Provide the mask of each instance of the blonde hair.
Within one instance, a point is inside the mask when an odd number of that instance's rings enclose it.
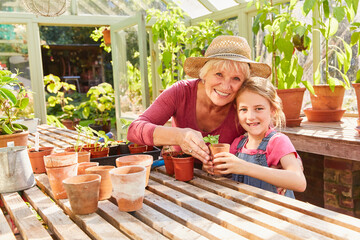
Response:
[[[280,129],[284,126],[285,126],[285,114],[283,113],[282,106],[282,102],[278,95],[277,94],[276,89],[271,82],[267,79],[259,77],[251,77],[246,81],[244,82],[237,94],[236,99],[243,91],[247,90],[260,95],[269,101],[271,108],[271,110],[275,113],[272,117],[272,124],[276,127]]]
[[[199,75],[200,79],[203,79],[210,69],[215,68],[221,70],[228,71],[231,69],[235,69],[235,71],[239,72],[241,71],[244,75],[245,78],[244,81],[248,79],[250,76],[250,68],[248,63],[245,63],[236,61],[220,59],[212,59],[208,61],[204,64],[204,65],[200,70]]]

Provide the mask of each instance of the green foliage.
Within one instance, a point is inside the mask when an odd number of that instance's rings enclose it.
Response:
[[[79,117],[79,113],[77,108],[73,105],[68,103],[73,101],[73,99],[69,97],[65,96],[65,91],[66,92],[70,90],[76,91],[76,86],[62,81],[59,77],[52,74],[51,74],[44,77],[44,83],[46,86],[47,91],[53,94],[54,94],[47,99],[47,102],[50,107],[56,107],[58,104],[61,108],[62,115],[59,116],[60,119],[69,119],[74,120],[74,119]]]
[[[83,117],[87,119],[91,116],[91,119],[101,119],[105,124],[110,115],[110,112],[114,109],[115,105],[115,101],[114,90],[112,86],[108,83],[102,83],[97,86],[91,87],[87,93],[89,100],[81,103],[79,107],[83,109],[82,112]]]
[[[353,24],[352,22],[350,29],[352,32],[351,38],[351,42],[350,45],[353,46],[356,44],[358,44],[357,52],[357,56],[359,56],[360,54],[360,22],[354,22]],[[360,69],[359,69],[356,74],[356,79],[352,82],[355,83],[360,83]]]
[[[95,28],[92,32],[91,31],[90,38],[96,42],[100,40],[101,42],[100,47],[103,47],[106,52],[110,53],[111,51],[111,46],[108,46],[104,43],[103,32],[106,29],[104,28],[110,29],[110,27],[103,26],[99,28]]]
[[[206,143],[210,143],[211,145],[216,144],[220,143],[219,142],[219,136],[221,135],[212,135],[208,134],[210,135],[203,137],[204,142]]]
[[[52,115],[46,115],[47,121],[47,125],[53,126],[61,128],[66,128],[59,120],[56,116]]]
[[[201,56],[214,37],[224,34],[232,34],[232,32],[224,30],[221,26],[212,20],[206,20],[198,24],[198,26],[186,26],[185,21],[185,13],[178,7],[168,3],[167,10],[169,11],[161,11],[157,9],[151,9],[147,10],[147,23],[152,19],[156,20],[152,27],[153,39],[154,43],[159,42],[160,55],[159,57],[161,64],[158,69],[158,73],[162,81],[162,87],[165,89],[177,81],[184,78],[183,64],[186,58],[190,56]]]
[[[325,57],[320,62],[316,72],[314,75],[314,84],[320,84],[321,78],[321,65],[325,74],[325,82],[334,92],[335,85],[342,85],[347,88],[351,85],[349,79],[346,75],[351,65],[352,53],[350,45],[342,39],[336,36],[339,24],[344,18],[346,16],[348,21],[352,22],[357,12],[358,4],[358,0],[347,1],[343,2],[339,0],[332,1],[328,0],[305,0],[303,7],[303,10],[306,15],[315,10],[319,11],[321,17],[312,20],[320,26],[318,30],[325,39]],[[335,38],[338,38],[342,42],[343,48],[330,44],[330,40]],[[342,81],[330,75],[330,70],[333,70],[341,75]],[[334,64],[330,66],[329,56],[335,55],[337,62],[337,66]]]
[[[40,35],[41,39],[45,41],[48,45],[52,44],[57,45],[80,44],[89,44],[93,43],[88,37],[94,29],[93,27],[75,27],[55,26],[40,26]]]
[[[28,91],[23,86],[20,82],[17,77],[19,73],[14,74],[10,71],[6,70],[0,70],[0,112],[2,115],[0,118],[0,135],[11,134],[21,132],[27,130],[27,127],[21,124],[12,122],[17,119],[19,113],[25,109],[29,103],[29,99],[27,95]]]
[[[310,47],[311,41],[308,35],[311,29],[311,26],[307,26],[303,23],[295,19],[293,15],[293,11],[298,0],[291,0],[290,5],[281,3],[273,4],[272,1],[258,0],[254,0],[249,3],[248,7],[254,4],[257,9],[257,14],[253,23],[253,27],[252,29],[255,35],[261,30],[267,33],[263,40],[265,46],[267,50],[272,56],[272,82],[279,89],[299,88],[302,83],[310,92],[314,92],[311,83],[305,80],[302,80],[303,72],[303,67],[298,62],[298,53],[301,52],[307,54],[306,50]]]

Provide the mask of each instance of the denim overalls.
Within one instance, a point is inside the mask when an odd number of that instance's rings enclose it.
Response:
[[[266,153],[266,148],[271,137],[276,134],[276,131],[273,131],[264,138],[263,139],[259,146],[257,150],[257,154],[253,155],[251,155],[244,153],[239,153],[241,152],[236,153],[236,156],[248,162],[257,164],[259,165],[268,167],[268,166],[265,153]],[[232,174],[232,179],[236,181],[240,182],[253,186],[266,190],[276,193],[277,193],[277,188],[273,185],[261,180],[251,177],[244,175]],[[240,149],[244,146],[247,141],[248,137],[246,135],[239,143],[236,149]],[[286,196],[293,198],[295,198],[294,194],[292,190],[286,190],[285,195]]]

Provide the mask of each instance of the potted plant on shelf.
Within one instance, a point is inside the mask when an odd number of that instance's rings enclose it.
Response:
[[[14,146],[27,146],[28,134],[26,126],[18,123],[13,123],[17,118],[18,113],[26,108],[29,103],[29,99],[27,95],[28,92],[18,79],[17,77],[19,72],[15,74],[10,71],[6,70],[0,70],[0,134],[0,147],[7,147],[7,142],[14,142]]]
[[[291,1],[290,5],[282,3],[275,4],[271,1],[252,1],[258,10],[253,25],[253,31],[255,35],[259,33],[260,29],[266,33],[263,41],[266,48],[267,52],[271,54],[272,82],[277,88],[277,92],[282,101],[284,111],[286,118],[286,126],[290,127],[299,126],[302,120],[300,116],[304,93],[306,89],[313,93],[312,84],[308,81],[302,79],[303,73],[303,68],[299,63],[298,53],[302,53],[307,54],[306,50],[310,47],[311,41],[308,36],[311,27],[295,19],[292,15],[295,5],[298,1]]]
[[[79,107],[83,109],[82,112],[83,117],[87,119],[89,116],[94,117],[95,123],[88,125],[92,128],[96,130],[102,130],[106,132],[110,132],[111,128],[111,123],[110,112],[114,109],[115,105],[114,88],[108,83],[102,83],[97,86],[91,87],[87,93],[89,100],[81,103]]]
[[[338,28],[339,24],[346,15],[348,21],[352,22],[357,11],[358,1],[345,1],[344,3],[340,1],[335,1],[330,4],[328,0],[304,0],[303,10],[306,16],[310,12],[318,11],[321,17],[313,18],[313,30],[320,32],[324,39],[324,45],[325,57],[320,61],[314,76],[314,94],[310,94],[312,106],[312,109],[305,109],[304,111],[309,121],[322,122],[329,122],[340,121],[345,111],[342,107],[345,89],[350,87],[350,81],[346,74],[351,67],[352,51],[350,45],[343,39],[337,36]],[[335,40],[341,42],[343,47],[330,44]],[[330,57],[334,57],[338,61],[330,61]],[[322,73],[324,73],[322,85],[321,83]]]
[[[77,109],[74,105],[68,103],[74,100],[73,99],[65,96],[65,92],[71,90],[77,90],[75,85],[64,82],[57,76],[51,74],[44,77],[44,83],[48,92],[55,94],[50,96],[47,101],[50,107],[54,107],[59,104],[61,108],[63,114],[59,116],[60,119],[63,125],[65,125],[67,129],[75,130],[75,127],[80,123],[79,113]]]

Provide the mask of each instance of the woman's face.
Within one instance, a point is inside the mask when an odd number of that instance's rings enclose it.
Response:
[[[222,70],[211,68],[204,77],[205,83],[205,90],[206,94],[212,102],[214,104],[218,106],[223,106],[232,102],[235,98],[237,92],[240,88],[245,80],[245,76],[241,71],[229,70]]]

